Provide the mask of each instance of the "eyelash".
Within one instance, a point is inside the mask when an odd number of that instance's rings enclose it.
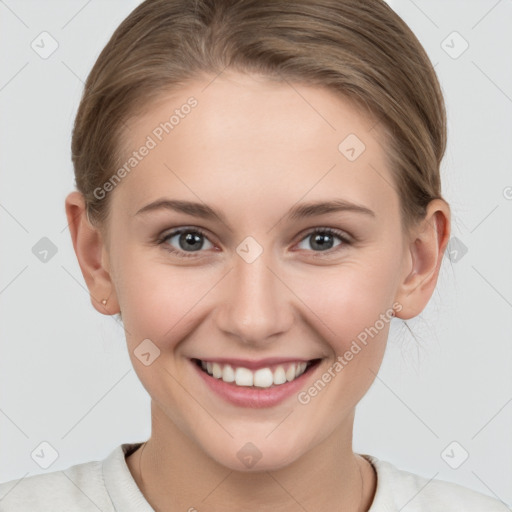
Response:
[[[198,234],[208,239],[208,236],[202,229],[193,227],[195,228],[180,228],[169,233],[157,240],[157,245],[163,245],[168,252],[180,258],[199,257],[193,252],[188,252],[174,249],[169,244],[165,244],[166,241],[181,233],[191,233]],[[331,254],[343,246],[352,244],[346,235],[342,232],[333,228],[324,227],[326,228],[315,228],[304,235],[298,242],[301,242],[311,236],[317,234],[329,235],[334,236],[340,239],[342,243],[334,248],[323,251],[311,251],[319,254],[320,255],[325,254]]]

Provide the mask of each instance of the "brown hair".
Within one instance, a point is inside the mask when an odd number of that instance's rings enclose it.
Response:
[[[446,114],[442,92],[430,60],[416,37],[399,16],[383,0],[145,0],[123,21],[100,54],[87,79],[75,121],[72,139],[72,156],[78,190],[84,195],[89,219],[102,223],[108,216],[108,197],[98,199],[94,192],[109,180],[122,160],[123,129],[126,122],[151,100],[205,73],[215,76],[225,69],[262,74],[273,80],[281,80],[325,87],[338,93],[371,113],[387,137],[384,146],[400,199],[403,227],[424,217],[426,205],[434,198],[441,198],[440,165],[446,147]]]

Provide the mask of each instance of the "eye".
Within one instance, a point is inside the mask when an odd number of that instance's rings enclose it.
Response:
[[[193,253],[200,253],[202,249],[208,249],[214,247],[208,238],[205,232],[198,228],[187,227],[183,227],[170,232],[158,240],[157,243],[164,246],[165,250],[178,257],[198,257],[199,255]],[[331,228],[316,228],[304,236],[300,243],[311,240],[311,246],[314,252],[332,253],[336,251],[335,247],[350,245],[349,237],[342,232]],[[336,237],[341,242],[333,247],[333,242]],[[174,242],[179,247],[173,246],[173,239],[177,239]],[[205,247],[205,241],[211,247]]]
[[[203,231],[197,228],[189,228],[185,227],[173,231],[163,236],[158,242],[159,244],[163,245],[166,250],[179,257],[196,257],[195,253],[203,249],[205,240],[210,244],[210,248],[214,246],[208,241],[207,236]],[[177,243],[178,247],[172,246],[172,239],[176,239],[174,243]]]
[[[333,252],[333,239],[338,238],[342,243],[335,245],[334,247],[338,247],[341,245],[349,245],[350,241],[346,235],[342,232],[331,228],[318,228],[308,233],[301,241],[301,243],[308,240],[311,240],[311,246],[315,252]]]

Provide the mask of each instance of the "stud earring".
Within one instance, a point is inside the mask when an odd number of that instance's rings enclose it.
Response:
[[[105,306],[107,302],[107,299],[104,299],[100,302]]]

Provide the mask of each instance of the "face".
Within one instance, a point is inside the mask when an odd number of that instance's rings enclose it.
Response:
[[[108,263],[126,331],[129,352],[136,373],[152,398],[154,421],[180,431],[210,457],[230,469],[251,470],[250,456],[261,458],[254,469],[278,469],[341,436],[350,436],[355,406],[373,382],[384,353],[393,303],[405,268],[406,241],[401,229],[399,200],[374,121],[326,89],[272,82],[259,77],[226,73],[214,79],[199,80],[161,98],[130,124],[125,142],[130,154],[138,150],[137,162],[110,193],[111,213],[108,222]],[[161,128],[174,112],[173,127]],[[184,107],[190,97],[195,97],[195,106]]]

